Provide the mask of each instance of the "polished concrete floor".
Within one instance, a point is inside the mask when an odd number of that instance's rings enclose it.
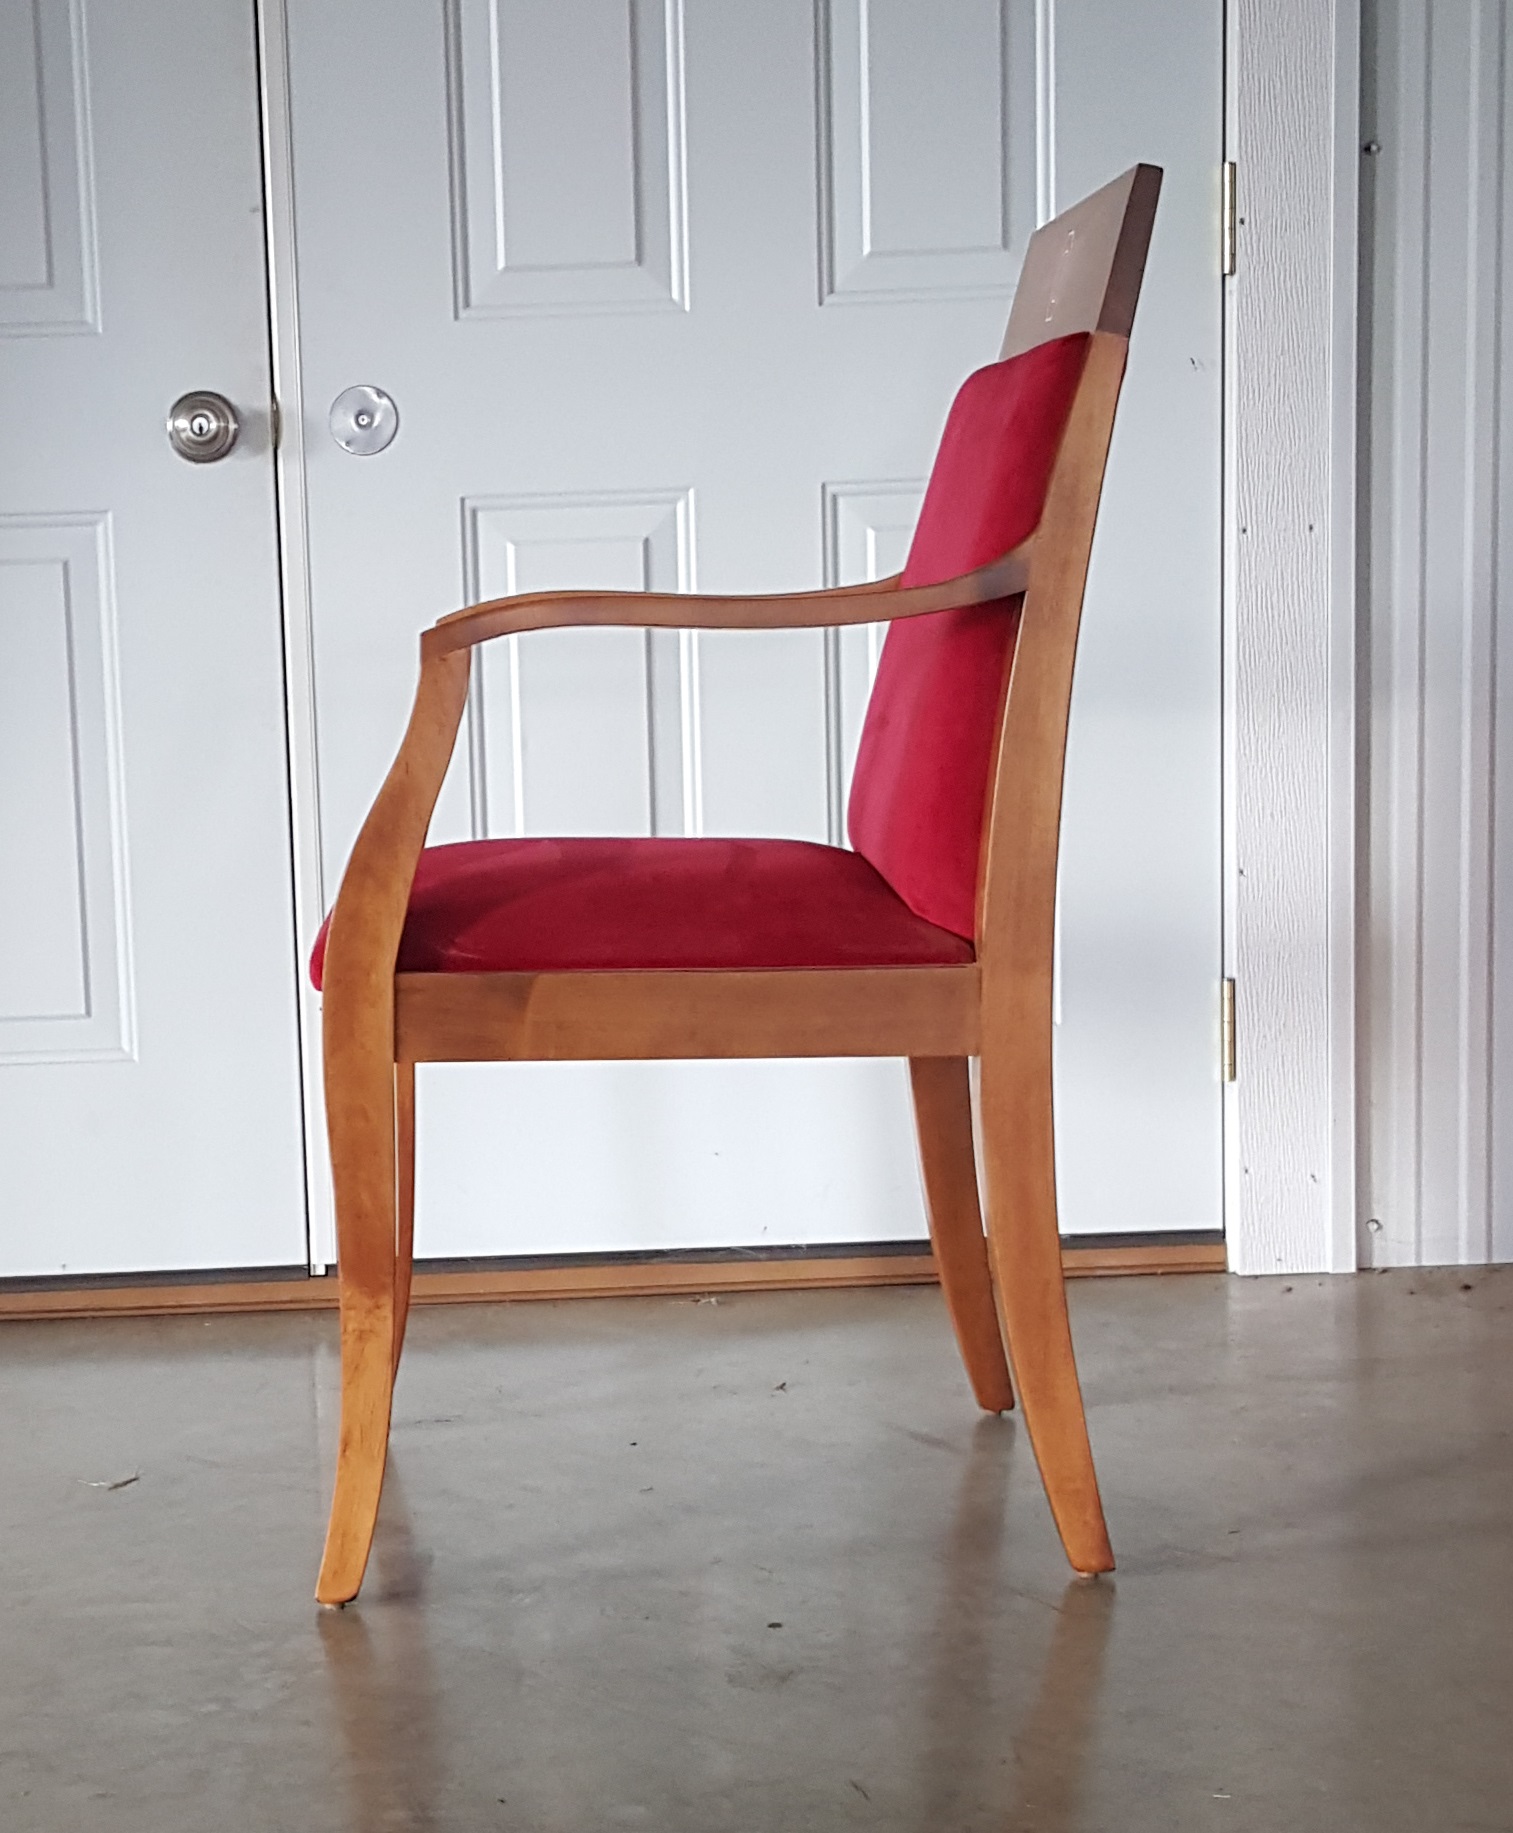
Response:
[[[1513,1270],[1246,1283],[1215,1277],[1081,1282],[1072,1289],[1085,1386],[1120,1568],[1113,1581],[1068,1582],[1021,1427],[974,1414],[935,1291],[913,1290],[432,1310],[417,1315],[401,1385],[379,1548],[359,1605],[323,1614],[310,1602],[335,1420],[334,1320],[315,1316],[0,1325],[0,1827],[7,1833],[555,1833],[893,1829],[922,1833],[1355,1833],[1513,1828]]]

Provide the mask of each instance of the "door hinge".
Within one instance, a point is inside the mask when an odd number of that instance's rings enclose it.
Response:
[[[281,406],[277,397],[273,397],[270,402],[269,424],[270,428],[270,445],[275,452],[280,448],[282,439],[282,415]]]
[[[1221,982],[1220,1040],[1221,1046],[1221,1080],[1226,1083],[1235,1082],[1237,1073],[1236,1062],[1236,1033],[1235,1010],[1236,981],[1232,978],[1224,978]]]
[[[1226,277],[1235,275],[1237,263],[1237,167],[1235,161],[1225,161],[1221,169],[1221,274]]]

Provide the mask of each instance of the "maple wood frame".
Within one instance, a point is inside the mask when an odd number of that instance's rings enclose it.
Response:
[[[1076,643],[1099,497],[1160,184],[1159,170],[1142,164],[1045,225],[1030,241],[1000,357],[1073,332],[1091,333],[1089,351],[1034,537],[986,567],[941,585],[902,589],[896,579],[830,591],[754,598],[620,593],[546,593],[488,602],[445,617],[422,636],[418,694],[401,748],[356,841],[331,918],[324,968],[323,1029],[327,1124],[336,1197],[343,1399],[335,1492],[316,1598],[335,1606],[356,1596],[367,1563],[384,1475],[394,1381],[410,1302],[414,1189],[414,1064],[424,1061],[883,1055],[909,1058],[930,1224],[942,1284],[975,1397],[991,1411],[1014,1405],[1009,1363],[1067,1559],[1084,1575],[1114,1566],[1089,1444],[1066,1307],[1057,1219],[1051,1074],[1054,908],[1065,746]],[[753,629],[880,622],[1024,595],[986,806],[973,962],[964,966],[467,974],[395,972],[414,872],[465,709],[472,647],[503,634],[567,625]],[[980,1058],[979,1111],[987,1227],[979,1200],[968,1060]]]

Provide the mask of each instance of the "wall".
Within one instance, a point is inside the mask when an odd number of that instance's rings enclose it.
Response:
[[[1503,0],[1434,5],[1431,0],[1374,0],[1365,10],[1363,110],[1363,511],[1362,599],[1369,674],[1367,884],[1362,1013],[1364,1119],[1362,1264],[1429,1264],[1513,1259],[1513,1137],[1497,1137],[1497,1100],[1513,1073],[1513,962],[1508,914],[1513,881],[1513,666],[1499,667],[1499,620],[1513,598],[1513,540],[1501,536],[1513,473],[1513,390],[1510,336],[1510,8]]]

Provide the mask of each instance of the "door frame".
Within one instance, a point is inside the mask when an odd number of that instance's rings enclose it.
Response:
[[[335,1262],[336,1244],[333,1188],[325,1140],[325,1111],[319,997],[307,974],[305,953],[328,908],[321,841],[314,677],[314,640],[308,554],[305,406],[301,382],[288,22],[285,0],[255,0],[262,129],[272,385],[277,433],[274,444],[284,651],[285,710],[290,791],[298,1020],[304,1142],[308,1256],[311,1273],[322,1274]]]
[[[1241,1273],[1355,1270],[1356,1266],[1357,866],[1360,820],[1355,570],[1357,234],[1360,0],[1225,0],[1225,148],[1239,171],[1238,265],[1224,304],[1224,488],[1223,887],[1225,972],[1237,981],[1238,1077],[1224,1089],[1224,1214],[1230,1269]],[[276,450],[296,931],[303,947],[324,916],[305,477],[306,412],[301,398],[287,0],[255,0],[262,90],[273,379],[282,428]],[[319,1001],[299,961],[299,1009],[311,1270],[321,1272],[335,1260],[335,1227],[324,1134]]]
[[[1226,296],[1226,960],[1237,985],[1237,1078],[1226,1091],[1226,1205],[1231,1269],[1242,1273],[1351,1272],[1358,1266],[1357,981],[1362,820],[1356,518],[1360,0],[1227,0],[1226,156],[1238,164],[1237,262]]]

